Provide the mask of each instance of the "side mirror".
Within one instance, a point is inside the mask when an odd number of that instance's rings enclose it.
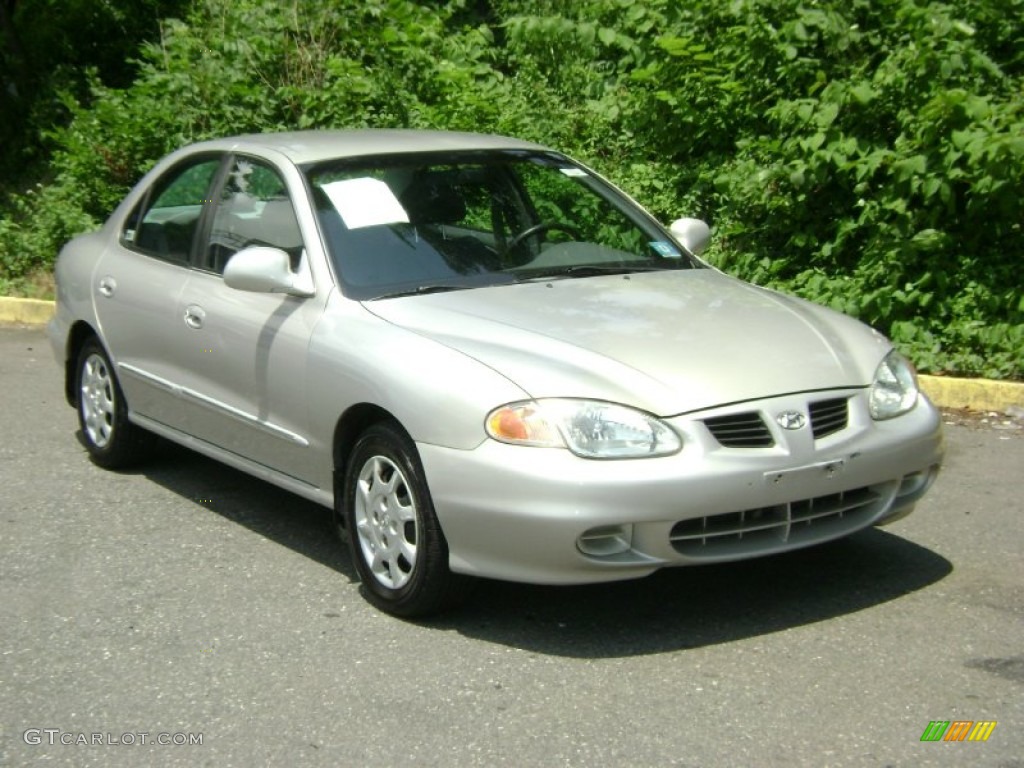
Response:
[[[710,241],[711,235],[710,227],[702,220],[691,218],[680,218],[671,224],[670,231],[689,252],[696,256],[705,250]]]
[[[308,297],[314,294],[313,285],[308,272],[292,273],[288,254],[280,249],[263,246],[256,246],[243,249],[231,256],[224,269],[223,277],[226,285],[239,290],[266,293],[282,293],[302,297]]]

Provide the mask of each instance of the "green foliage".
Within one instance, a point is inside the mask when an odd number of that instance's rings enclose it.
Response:
[[[891,336],[923,369],[1020,378],[1024,373],[1024,295],[1018,269],[1022,242],[1020,200],[1024,199],[1024,123],[1020,53],[1009,41],[1021,39],[1024,4],[1018,1],[961,5],[853,2],[841,10],[810,7],[801,3],[745,1],[681,10],[677,27],[688,32],[660,36],[661,58],[632,76],[644,90],[638,106],[652,116],[641,139],[688,169],[681,182],[698,193],[716,227],[715,264],[749,279],[801,295],[859,317]],[[984,46],[976,31],[985,24]]]
[[[137,73],[134,62],[139,42],[157,34],[161,17],[178,14],[188,3],[183,0],[6,0],[0,8],[0,113],[5,117],[0,123],[0,193],[41,175],[49,146],[35,140],[40,132],[65,119],[67,114],[59,93],[72,93],[82,99],[89,94],[87,72],[98,73],[103,82],[118,87],[129,86]]]
[[[85,212],[85,199],[75,191],[73,185],[59,184],[40,185],[12,199],[4,218],[0,219],[0,287],[7,287],[3,283],[16,284],[16,280],[30,274],[40,266],[50,264],[62,245],[73,236],[96,228],[100,222]],[[40,258],[39,254],[47,254],[49,259]]]
[[[431,127],[511,134],[564,149],[615,179],[665,221],[685,214],[705,217],[716,229],[710,259],[721,269],[856,315],[886,333],[926,371],[1024,378],[1024,292],[1019,274],[1024,178],[1024,0],[852,0],[843,4],[816,4],[798,0],[649,0],[453,0],[435,5],[404,0],[294,0],[198,0],[184,20],[163,20],[158,38],[140,48],[131,87],[113,87],[100,69],[86,75],[87,89],[69,88],[59,104],[72,120],[49,131],[53,181],[0,206],[0,280],[9,280],[51,262],[61,242],[103,219],[132,184],[168,150],[202,138],[253,131],[335,127]]]

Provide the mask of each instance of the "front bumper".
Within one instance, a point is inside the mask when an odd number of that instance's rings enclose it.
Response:
[[[450,567],[457,572],[521,582],[564,584],[609,581],[645,576],[661,567],[736,560],[782,552],[833,539],[905,516],[935,480],[943,456],[940,414],[922,394],[914,410],[890,421],[873,422],[868,414],[865,389],[827,392],[828,398],[848,397],[848,422],[842,430],[815,440],[809,429],[785,430],[774,422],[774,413],[805,409],[813,393],[784,396],[678,417],[669,421],[684,439],[684,449],[674,456],[652,459],[586,461],[565,450],[507,445],[488,440],[471,452],[418,444],[437,514],[450,546]],[[709,417],[759,410],[775,441],[771,447],[739,448],[720,445],[704,423]]]

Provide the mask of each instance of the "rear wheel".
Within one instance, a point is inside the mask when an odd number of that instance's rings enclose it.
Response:
[[[416,617],[438,612],[458,602],[467,591],[469,579],[452,573],[448,567],[448,546],[436,517],[414,444],[396,425],[381,423],[370,427],[359,437],[351,453],[344,484],[343,511],[353,559],[369,601],[382,610],[401,617]]]
[[[79,423],[90,458],[98,465],[110,469],[124,467],[138,462],[147,455],[153,436],[128,421],[126,403],[109,357],[96,339],[92,338],[85,342],[80,351],[76,368],[76,392]]]

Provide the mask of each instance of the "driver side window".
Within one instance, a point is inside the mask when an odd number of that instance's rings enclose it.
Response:
[[[236,157],[220,192],[205,253],[204,267],[220,275],[230,257],[243,248],[254,246],[269,246],[283,250],[289,254],[293,270],[297,268],[303,245],[297,220],[284,181],[274,168],[252,158]]]

